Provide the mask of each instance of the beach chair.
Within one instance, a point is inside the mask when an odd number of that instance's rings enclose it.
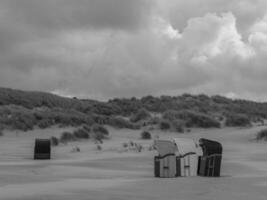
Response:
[[[196,146],[195,142],[191,139],[183,138],[175,138],[173,139],[176,146],[176,176],[197,176],[198,162],[198,158]]]
[[[154,144],[159,154],[159,155],[154,157],[154,173],[155,177],[170,178],[175,177],[176,175],[176,168],[175,149],[175,145],[173,141],[169,140],[155,140]]]
[[[202,138],[199,140],[199,144],[202,148],[203,152],[203,156],[200,157],[200,160],[198,169],[198,173],[200,176],[215,177],[219,177],[220,175],[221,166],[222,154],[222,149],[223,151],[222,145],[218,142]]]
[[[36,139],[35,142],[34,153],[34,157],[35,161],[37,159],[50,159],[51,157],[51,143],[50,139]]]

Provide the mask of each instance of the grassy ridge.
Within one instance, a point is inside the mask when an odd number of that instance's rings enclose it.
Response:
[[[136,129],[145,126],[151,125],[170,129],[183,130],[183,127],[201,127],[205,128],[227,126],[247,126],[256,121],[260,122],[267,118],[267,103],[262,103],[244,100],[234,100],[220,96],[194,95],[186,94],[179,96],[163,96],[159,97],[147,96],[139,99],[135,98],[120,98],[112,99],[106,102],[101,102],[93,100],[82,100],[75,98],[67,98],[52,94],[43,92],[31,92],[4,88],[0,88],[0,127],[27,130],[31,129],[35,126],[45,128],[56,124],[65,125],[78,126],[84,124],[107,124],[119,128],[131,128]]]

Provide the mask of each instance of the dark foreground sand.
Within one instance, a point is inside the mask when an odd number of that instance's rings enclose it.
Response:
[[[204,130],[194,130],[193,133],[180,135],[179,136],[197,139],[202,136],[222,142],[224,149],[222,169],[222,178],[208,178],[198,177],[165,179],[153,177],[153,157],[156,152],[146,150],[141,153],[131,152],[122,152],[122,143],[131,140],[142,143],[145,147],[153,141],[142,141],[138,139],[140,131],[118,130],[111,129],[112,139],[104,142],[102,151],[97,151],[94,142],[78,142],[53,148],[53,159],[49,161],[32,161],[33,144],[35,136],[41,137],[57,134],[59,130],[55,129],[44,131],[37,130],[32,132],[18,134],[7,132],[0,140],[0,200],[16,200],[20,199],[31,200],[103,200],[107,199],[122,200],[146,199],[161,200],[167,199],[192,200],[196,199],[203,200],[223,200],[227,199],[236,200],[267,200],[267,143],[251,141],[257,131],[264,127],[256,127],[248,129],[226,129]],[[83,150],[79,153],[71,153],[71,148],[76,145]],[[176,135],[172,133],[164,133],[154,132],[162,137]]]

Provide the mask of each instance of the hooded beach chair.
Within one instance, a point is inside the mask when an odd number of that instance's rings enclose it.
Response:
[[[175,149],[175,145],[173,141],[169,140],[155,140],[154,143],[155,147],[157,150],[159,154],[159,155],[154,157],[154,173],[155,177],[171,178],[176,176],[176,168]]]
[[[201,138],[199,141],[199,145],[202,147],[203,155],[200,159],[198,170],[198,174],[201,176],[218,177],[220,176],[221,163],[222,155],[222,150],[223,150],[222,146],[219,142]]]
[[[192,139],[182,138],[175,138],[173,139],[176,146],[176,176],[197,176],[198,161],[197,148],[195,143]]]
[[[34,159],[50,159],[51,157],[51,143],[50,139],[37,139],[35,140],[34,155]]]

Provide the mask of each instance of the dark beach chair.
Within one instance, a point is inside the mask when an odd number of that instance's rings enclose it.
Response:
[[[202,156],[199,158],[198,175],[202,176],[213,177],[219,177],[220,175],[221,166],[222,154],[222,149],[223,151],[222,145],[218,142],[202,138],[199,140],[199,144],[202,148],[203,152],[203,156]]]
[[[50,159],[51,157],[51,143],[50,139],[37,139],[35,140],[34,155],[34,159]]]

